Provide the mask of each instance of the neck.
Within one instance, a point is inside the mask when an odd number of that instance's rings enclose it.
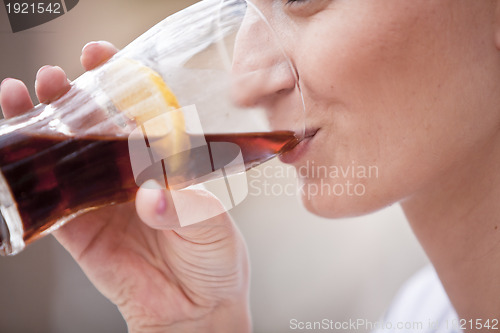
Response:
[[[434,266],[460,318],[467,319],[500,319],[500,137],[478,150],[462,165],[456,165],[439,179],[402,203],[406,215],[416,235]]]

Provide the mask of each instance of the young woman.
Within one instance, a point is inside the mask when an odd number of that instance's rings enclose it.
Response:
[[[365,195],[359,196],[341,196],[307,193],[310,184],[334,184],[339,181],[302,173],[303,202],[309,210],[319,215],[333,218],[365,214],[399,201],[415,233],[430,259],[458,316],[468,321],[463,328],[473,331],[490,330],[484,323],[500,319],[500,172],[500,0],[433,0],[391,0],[387,1],[347,0],[254,0],[278,32],[298,74],[307,107],[306,140],[282,160],[299,168],[313,161],[315,166],[350,165],[352,161],[365,166],[377,166],[378,177],[364,178]],[[192,227],[170,230],[165,229],[175,218],[169,196],[163,191],[140,189],[135,203],[105,208],[80,217],[57,232],[56,237],[72,255],[98,289],[118,306],[132,332],[242,332],[251,330],[248,308],[248,263],[244,242],[227,214]],[[51,102],[67,91],[69,83],[63,71],[57,67],[44,67],[38,72],[36,88],[40,102]],[[6,118],[22,113],[33,106],[22,82],[13,79],[2,82],[1,105]],[[84,48],[81,60],[86,70],[97,66],[117,51],[111,44],[95,41]],[[420,293],[416,303],[410,292],[401,296],[393,310],[402,313],[406,306],[415,313],[433,303],[432,296]],[[287,99],[288,81],[284,76],[273,81],[276,86],[249,97],[255,102],[262,98]],[[187,199],[201,205],[218,205],[217,201],[198,192],[190,192]],[[448,311],[446,303],[428,318],[436,322]],[[245,70],[244,52],[235,62],[236,69]],[[422,277],[433,287],[432,272]],[[428,284],[417,281],[416,286],[427,291]]]

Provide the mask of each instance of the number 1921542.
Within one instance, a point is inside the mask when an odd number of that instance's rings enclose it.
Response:
[[[497,319],[457,319],[453,320],[447,320],[447,328],[459,329],[464,330],[499,330],[499,320]]]
[[[62,8],[61,3],[53,3],[49,2],[45,3],[41,2],[34,3],[20,2],[15,2],[11,3],[7,3],[6,7],[8,14],[62,14],[63,9]]]

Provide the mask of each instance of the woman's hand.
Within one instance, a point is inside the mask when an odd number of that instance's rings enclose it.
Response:
[[[244,241],[228,215],[224,214],[189,227],[167,229],[176,224],[177,217],[169,191],[140,188],[135,202],[106,207],[83,215],[75,219],[54,233],[55,237],[70,253],[100,292],[118,306],[128,325],[130,332],[241,332],[250,331],[250,318],[248,312],[248,260]],[[69,90],[70,84],[63,70],[58,67],[46,66],[37,72],[36,92],[40,102],[49,103],[55,100]],[[0,101],[5,117],[12,117],[30,110],[33,106],[26,87],[21,81],[10,79],[1,84]],[[81,62],[85,69],[89,70],[104,62],[117,52],[115,47],[105,42],[88,43],[82,51]],[[201,191],[186,192],[186,198],[192,207],[209,206],[216,207],[221,204],[214,198]]]

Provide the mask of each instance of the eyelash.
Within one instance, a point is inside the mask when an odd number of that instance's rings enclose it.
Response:
[[[290,6],[295,5],[297,5],[299,3],[305,3],[309,1],[310,0],[287,0],[286,5]]]

